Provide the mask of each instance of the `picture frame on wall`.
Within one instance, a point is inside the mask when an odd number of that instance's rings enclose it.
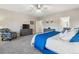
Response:
[[[33,25],[34,23],[34,21],[30,21],[30,24]]]

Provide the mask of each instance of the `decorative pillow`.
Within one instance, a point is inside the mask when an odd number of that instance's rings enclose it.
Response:
[[[73,29],[69,31],[65,31],[64,33],[60,33],[59,37],[63,40],[65,41],[69,41],[73,38],[72,37],[76,35],[76,33]]]

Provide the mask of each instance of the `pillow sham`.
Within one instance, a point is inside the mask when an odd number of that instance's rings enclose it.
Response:
[[[72,38],[73,37],[76,35],[75,29],[74,31],[73,29],[69,31],[65,31],[64,33],[60,33],[59,37],[61,37],[59,38],[65,41],[70,41]]]

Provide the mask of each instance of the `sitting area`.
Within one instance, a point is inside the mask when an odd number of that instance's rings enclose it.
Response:
[[[12,32],[11,30],[7,28],[2,28],[4,29],[0,29],[1,35],[2,42],[3,41],[10,41],[17,38],[17,33],[16,32]]]

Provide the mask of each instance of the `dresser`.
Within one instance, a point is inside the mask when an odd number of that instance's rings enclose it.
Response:
[[[44,32],[55,31],[55,29],[46,29],[45,27]]]
[[[32,35],[32,29],[20,29],[20,36]]]

